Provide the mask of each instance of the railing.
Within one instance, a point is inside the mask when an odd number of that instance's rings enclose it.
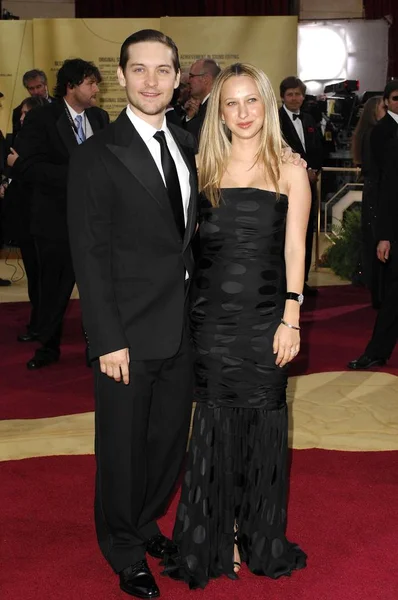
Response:
[[[351,172],[355,173],[359,176],[361,170],[357,167],[323,167],[318,177],[316,191],[317,215],[315,238],[315,270],[319,270],[320,256],[320,244],[321,222],[321,198],[322,176],[322,172]],[[363,186],[363,184],[356,182],[351,183],[346,183],[334,193],[332,197],[325,203],[324,224],[325,235],[330,239],[332,238],[328,234],[327,228],[328,207],[344,190],[354,186]]]

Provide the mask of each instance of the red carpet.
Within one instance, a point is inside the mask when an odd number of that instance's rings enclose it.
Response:
[[[397,452],[346,453],[317,450],[294,451],[289,512],[289,537],[301,545],[309,555],[308,567],[290,577],[275,581],[252,575],[243,567],[240,580],[236,582],[223,578],[212,582],[205,591],[189,591],[184,585],[159,576],[160,569],[152,559],[151,565],[161,588],[163,600],[353,600],[398,600],[398,581],[396,559],[398,552],[398,485]],[[7,497],[2,497],[0,516],[0,587],[2,600],[107,600],[128,598],[118,590],[117,579],[103,560],[96,545],[92,520],[92,504],[94,465],[93,457],[52,457],[0,463],[1,487],[7,490]],[[162,522],[163,532],[170,534],[176,502]]]
[[[79,305],[78,301],[71,301],[65,324],[61,361],[57,364],[37,372],[28,372],[25,364],[34,352],[35,344],[21,344],[16,341],[17,333],[23,331],[28,315],[28,305],[24,303],[9,303],[0,306],[0,354],[2,358],[0,366],[0,380],[2,384],[2,393],[0,397],[0,419],[48,417],[89,411],[93,409],[91,372],[85,364]],[[344,370],[348,361],[362,353],[371,334],[376,313],[369,305],[369,294],[365,289],[348,286],[321,287],[317,299],[306,299],[302,320],[302,351],[291,367],[291,376],[317,372]],[[398,350],[382,370],[398,375]]]

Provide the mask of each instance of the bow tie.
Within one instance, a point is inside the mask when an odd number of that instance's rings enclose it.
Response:
[[[302,115],[300,113],[298,114],[293,113],[293,121],[295,121],[297,119],[302,119]]]

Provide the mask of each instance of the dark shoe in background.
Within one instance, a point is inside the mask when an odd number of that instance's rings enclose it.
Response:
[[[28,331],[27,333],[18,335],[16,339],[20,342],[32,342],[37,340],[37,334],[32,332],[30,332]]]
[[[349,369],[356,370],[365,370],[373,367],[377,367],[382,366],[386,364],[386,359],[376,358],[368,356],[364,354],[357,359],[350,361],[347,365]]]
[[[156,598],[160,596],[160,591],[145,559],[144,559],[128,567],[119,573],[120,585],[121,590],[130,595],[138,598],[147,599]]]
[[[46,347],[43,347],[38,349],[33,357],[27,362],[27,366],[28,370],[36,370],[45,367],[49,366],[54,363],[58,362],[60,354],[59,350],[54,349]]]
[[[11,285],[11,281],[9,280],[7,280],[0,278],[0,287],[6,287]]]

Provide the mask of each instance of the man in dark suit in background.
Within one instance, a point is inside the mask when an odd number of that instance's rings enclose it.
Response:
[[[221,69],[215,61],[211,59],[201,59],[192,64],[189,74],[190,94],[191,98],[188,102],[186,106],[187,115],[185,121],[186,128],[195,138],[199,142],[201,129],[203,124],[206,113],[208,99],[215,80]]]
[[[97,537],[103,554],[119,577],[120,587],[125,593],[142,598],[156,598],[160,592],[145,560],[146,552],[160,558],[175,546],[160,533],[156,520],[164,513],[179,474],[186,449],[193,395],[193,372],[190,343],[185,321],[188,289],[194,266],[190,243],[196,227],[197,190],[195,158],[196,145],[192,136],[179,126],[167,125],[165,111],[179,82],[180,67],[177,48],[170,38],[158,31],[142,30],[130,36],[122,45],[118,73],[119,82],[126,90],[129,105],[110,126],[78,149],[71,163],[68,194],[70,240],[85,327],[87,331],[94,372],[96,396],[96,444],[97,478],[95,508]]]
[[[65,61],[58,72],[56,89],[57,101],[28,113],[18,137],[20,157],[12,150],[7,163],[13,167],[13,177],[33,186],[31,224],[31,232],[35,239],[40,268],[40,301],[37,338],[42,344],[33,357],[27,364],[28,369],[38,369],[49,365],[59,360],[63,319],[75,281],[68,240],[66,210],[67,179],[70,156],[79,145],[110,122],[106,112],[95,106],[101,75],[95,65],[80,58]]]
[[[50,95],[48,89],[47,77],[43,70],[34,69],[27,72],[23,75],[22,83],[31,96],[37,96],[45,98],[50,103],[56,99]],[[12,123],[13,129],[12,133],[14,138],[21,128],[21,113],[23,102],[13,110],[12,119]]]
[[[293,75],[284,79],[280,85],[280,94],[283,104],[279,111],[282,134],[289,146],[307,162],[307,171],[312,193],[312,204],[307,231],[306,240],[305,274],[304,295],[316,295],[317,290],[308,285],[308,277],[311,265],[314,229],[314,219],[316,212],[316,184],[323,159],[323,149],[321,133],[312,116],[301,111],[302,106],[305,98],[306,86],[301,80]]]
[[[364,352],[359,358],[349,362],[348,367],[355,370],[361,370],[384,365],[390,357],[395,347],[398,337],[398,80],[392,80],[385,87],[383,98],[387,111],[384,117],[378,121],[371,134],[370,140],[372,159],[377,166],[379,182],[377,196],[376,221],[377,256],[380,261],[387,264],[384,286],[384,295],[379,309],[371,339]]]

